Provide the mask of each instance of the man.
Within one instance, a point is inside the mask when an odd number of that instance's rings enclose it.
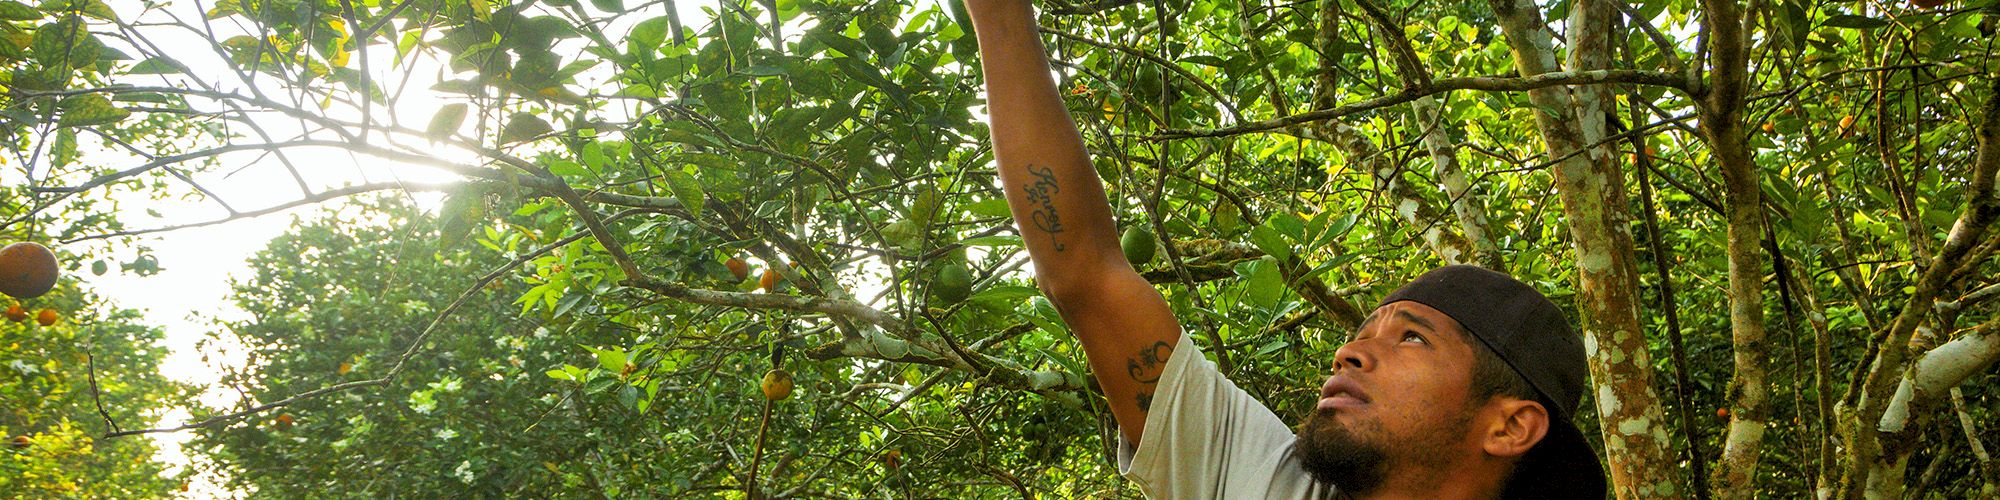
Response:
[[[993,139],[1001,181],[1042,289],[1078,337],[1121,431],[1120,471],[1153,498],[1602,498],[1606,487],[1602,469],[1570,419],[1575,415],[1586,372],[1581,342],[1556,307],[1530,287],[1502,274],[1466,265],[1433,270],[1385,298],[1347,344],[1339,349],[1314,410],[1296,434],[1266,408],[1224,378],[1183,332],[1163,298],[1123,258],[1106,195],[1050,75],[1029,0],[963,0],[974,22],[986,78]]]

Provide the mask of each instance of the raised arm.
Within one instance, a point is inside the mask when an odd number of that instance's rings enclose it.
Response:
[[[986,83],[994,149],[1005,194],[1035,269],[1038,284],[1079,339],[1125,437],[1136,445],[1142,436],[1155,385],[1180,337],[1180,327],[1162,296],[1130,266],[1121,252],[1110,206],[1075,125],[1067,113],[1050,72],[1029,0],[963,0],[975,26]]]

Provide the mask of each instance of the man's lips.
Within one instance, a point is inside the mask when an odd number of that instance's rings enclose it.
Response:
[[[1371,402],[1368,397],[1352,379],[1339,376],[1334,376],[1322,387],[1321,398],[1315,407],[1320,410],[1337,409],[1352,409],[1367,405]]]

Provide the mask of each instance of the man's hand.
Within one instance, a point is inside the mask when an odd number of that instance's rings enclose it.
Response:
[[[1038,284],[1078,337],[1125,437],[1136,445],[1140,439],[1156,385],[1182,333],[1163,297],[1130,266],[1121,252],[1110,206],[1075,125],[1066,112],[1048,65],[1029,0],[963,0],[977,33],[985,79],[996,160],[1006,197],[1035,269]]]

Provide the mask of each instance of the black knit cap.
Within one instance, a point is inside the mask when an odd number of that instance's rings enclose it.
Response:
[[[1427,305],[1453,318],[1468,333],[1507,364],[1536,390],[1538,402],[1551,411],[1551,426],[1545,438],[1521,458],[1507,489],[1507,498],[1605,498],[1607,480],[1596,455],[1573,422],[1588,372],[1582,341],[1557,306],[1533,288],[1505,274],[1470,265],[1454,265],[1434,269],[1386,296],[1377,307],[1400,301],[1411,301]]]

